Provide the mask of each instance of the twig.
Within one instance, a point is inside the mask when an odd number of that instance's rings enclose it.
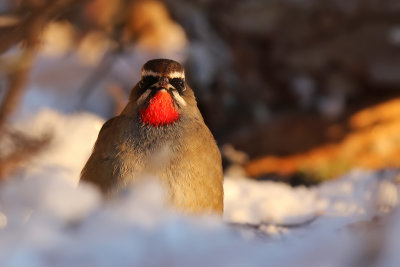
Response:
[[[89,97],[96,87],[101,81],[105,76],[112,68],[116,59],[118,52],[117,50],[113,50],[113,51],[106,53],[97,67],[89,76],[84,82],[81,86],[78,92],[81,92],[81,96],[80,100],[78,104],[78,109],[81,109]]]
[[[85,103],[96,87],[104,78],[106,74],[110,72],[118,56],[124,50],[124,46],[123,35],[122,31],[126,22],[128,9],[127,7],[130,1],[129,0],[125,0],[120,4],[119,9],[112,24],[113,25],[112,29],[111,38],[116,42],[116,46],[111,49],[111,50],[106,52],[101,61],[98,65],[96,69],[91,73],[81,86],[78,92],[81,92],[81,96],[80,100],[78,104],[78,109],[82,109]]]
[[[64,11],[68,8],[76,4],[80,4],[86,0],[50,0],[42,7],[37,9],[32,12],[24,19],[14,27],[7,28],[1,32],[0,37],[0,55],[6,51],[11,47],[21,41],[25,40],[27,36],[32,35],[32,33],[38,34],[45,26],[48,22]]]
[[[3,100],[0,107],[0,133],[9,115],[15,110],[22,95],[23,90],[29,74],[30,67],[33,62],[38,40],[38,36],[47,23],[56,16],[63,12],[67,7],[71,7],[72,5],[83,1],[75,0],[58,0],[53,1],[49,0],[45,5],[40,8],[35,9],[32,13],[14,27],[7,29],[0,34],[0,54],[4,52],[17,43],[21,41],[25,41],[25,50],[22,55],[19,63],[16,69],[9,75],[10,81],[10,85],[2,100]]]
[[[15,110],[22,95],[24,87],[26,83],[29,74],[30,66],[33,60],[34,56],[34,47],[30,47],[24,52],[20,63],[18,69],[9,74],[9,87],[4,97],[0,107],[0,133],[5,125],[7,119],[11,113]]]
[[[6,155],[2,155],[0,159],[0,179],[4,179],[5,176],[15,169],[18,164],[35,154],[45,145],[49,143],[50,138],[48,135],[38,139],[29,138],[20,133],[12,132],[6,129],[5,125],[7,119],[16,108],[21,97],[30,72],[30,67],[33,63],[36,50],[38,43],[38,36],[47,23],[56,16],[63,12],[67,7],[71,7],[74,4],[83,1],[75,0],[63,0],[53,1],[49,0],[40,8],[36,9],[23,20],[14,27],[4,30],[0,36],[0,52],[1,54],[20,41],[24,41],[25,46],[20,59],[16,68],[10,71],[9,78],[9,87],[4,96],[0,108],[0,138],[4,138],[9,137],[15,149]]]
[[[1,155],[4,157],[0,157],[0,180],[4,180],[7,176],[17,169],[18,166],[23,162],[35,155],[41,150],[49,144],[51,140],[51,134],[45,134],[39,138],[30,138],[19,132],[15,131],[7,130],[2,131],[2,137],[4,138],[7,136],[11,141],[13,146],[15,147],[12,152],[11,152],[6,155]]]
[[[303,227],[312,223],[318,218],[319,218],[320,214],[314,214],[314,215],[309,218],[308,218],[303,221],[291,223],[278,223],[266,222],[262,222],[258,224],[248,223],[231,223],[233,222],[227,223],[230,225],[236,227],[242,227],[249,228],[257,230],[261,229],[261,227],[266,226],[271,226],[287,228],[296,228]]]

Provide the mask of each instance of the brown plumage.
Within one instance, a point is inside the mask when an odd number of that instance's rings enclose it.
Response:
[[[92,153],[81,173],[81,180],[88,181],[98,185],[104,193],[108,194],[119,191],[127,185],[150,175],[158,177],[165,186],[168,198],[175,207],[186,212],[198,213],[203,212],[223,213],[223,177],[220,152],[211,133],[205,124],[197,106],[194,94],[186,83],[182,66],[177,62],[165,59],[158,59],[147,62],[142,68],[142,79],[132,90],[129,102],[121,114],[107,121],[102,127]]]

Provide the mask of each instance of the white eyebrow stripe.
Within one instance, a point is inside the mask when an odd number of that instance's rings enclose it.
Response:
[[[142,77],[146,76],[150,76],[159,77],[160,75],[159,73],[149,70],[143,70],[141,74]]]
[[[180,72],[176,71],[174,72],[168,73],[166,76],[171,79],[176,78],[180,78],[184,79],[185,78],[185,74],[184,72]],[[155,72],[150,70],[143,70],[141,74],[142,78],[143,77],[147,76],[160,77],[160,73]]]
[[[138,101],[136,101],[138,105],[142,104],[147,97],[148,97],[151,92],[151,91],[152,90],[148,89],[136,100]]]
[[[169,78],[173,79],[174,78],[180,78],[184,79],[185,77],[185,76],[184,72],[179,72],[175,71],[175,72],[168,73],[166,76]]]
[[[179,102],[182,106],[186,106],[186,104],[185,100],[181,97],[177,91],[173,91],[172,93],[173,93],[175,100]]]

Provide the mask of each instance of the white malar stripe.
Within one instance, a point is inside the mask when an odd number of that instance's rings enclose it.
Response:
[[[159,77],[160,75],[159,73],[149,70],[142,70],[141,76],[143,77],[146,76],[150,76]]]
[[[181,97],[177,91],[173,91],[173,93],[175,100],[183,106],[186,106],[186,104],[185,100]]]
[[[170,90],[176,90],[175,87],[170,84],[167,84],[167,89]]]
[[[171,79],[176,78],[180,78],[184,79],[185,77],[185,76],[184,72],[178,72],[177,71],[173,72],[169,73],[168,72],[167,77]]]
[[[137,100],[137,104],[140,105],[142,104],[149,95],[151,92],[150,88],[149,90],[148,88]]]

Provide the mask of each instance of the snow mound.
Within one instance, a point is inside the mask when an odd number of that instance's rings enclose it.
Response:
[[[51,145],[0,187],[0,266],[195,266],[350,266],[362,256],[364,243],[352,226],[364,221],[369,221],[397,206],[398,196],[395,171],[378,172],[354,171],[339,179],[312,188],[294,187],[278,182],[257,182],[246,178],[236,179],[225,177],[225,211],[223,220],[214,217],[200,216],[189,216],[177,213],[164,204],[162,188],[150,180],[143,185],[128,189],[113,199],[104,199],[97,189],[87,184],[76,186],[80,171],[90,152],[103,121],[99,117],[86,113],[66,115],[46,109],[14,126],[27,134],[38,136],[49,130],[53,137]],[[247,231],[246,225],[231,225],[230,223],[262,224],[256,231]],[[398,248],[398,241],[392,241]]]
[[[318,213],[317,200],[317,196],[314,189],[308,189],[304,187],[293,188],[287,184],[274,182],[259,182],[247,179],[226,179],[224,184],[225,198],[225,205],[224,218],[228,221],[257,224],[264,222],[273,223],[294,223],[293,219],[297,219],[301,220]]]
[[[51,142],[50,146],[40,153],[32,160],[24,170],[22,175],[28,177],[35,176],[42,177],[53,176],[62,177],[73,184],[77,184],[79,180],[79,175],[83,165],[89,156],[100,129],[105,120],[91,113],[83,113],[67,115],[63,115],[51,109],[43,109],[33,117],[27,117],[15,124],[15,128],[33,137],[39,137],[48,133],[51,137]]]

